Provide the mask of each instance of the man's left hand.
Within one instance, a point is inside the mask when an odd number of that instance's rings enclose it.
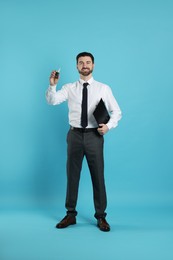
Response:
[[[97,130],[101,136],[102,135],[103,135],[107,133],[109,129],[107,125],[105,124],[99,124],[99,128]]]

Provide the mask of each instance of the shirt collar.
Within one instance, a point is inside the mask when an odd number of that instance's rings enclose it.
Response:
[[[88,84],[90,85],[93,81],[94,80],[92,76],[87,82],[90,83]],[[86,83],[86,81],[82,80],[84,79],[79,79],[79,81],[83,86],[83,83]]]

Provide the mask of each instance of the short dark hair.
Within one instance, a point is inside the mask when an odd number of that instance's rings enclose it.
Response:
[[[92,60],[93,64],[94,62],[94,56],[90,53],[86,52],[83,52],[79,53],[76,57],[76,61],[78,64],[78,59],[81,57],[89,56]]]

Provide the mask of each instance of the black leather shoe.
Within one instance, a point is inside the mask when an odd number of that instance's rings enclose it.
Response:
[[[110,231],[110,226],[107,222],[105,218],[99,218],[97,221],[97,225],[101,231],[107,232]]]
[[[56,229],[57,228],[61,229],[59,228],[65,228],[69,226],[69,225],[73,225],[76,224],[76,217],[74,216],[67,215],[56,225]]]

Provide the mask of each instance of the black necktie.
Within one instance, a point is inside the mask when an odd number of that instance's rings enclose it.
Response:
[[[87,85],[88,85],[90,84],[86,82],[86,83],[83,84],[83,91],[82,102],[82,106],[81,121],[81,125],[84,129],[88,124],[88,119],[87,110],[88,112],[87,105]]]

